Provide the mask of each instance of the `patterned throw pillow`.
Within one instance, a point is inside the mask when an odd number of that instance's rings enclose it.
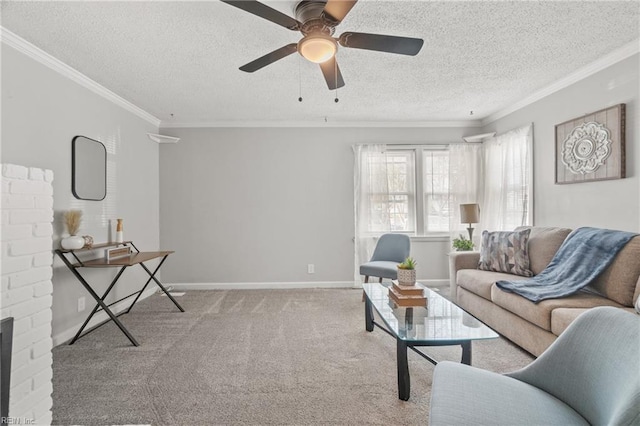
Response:
[[[483,231],[482,236],[480,259],[478,265],[478,269],[483,270],[508,273],[528,277],[534,276],[530,268],[530,262],[528,252],[528,242],[531,229],[526,229],[521,231],[509,232],[493,232]]]

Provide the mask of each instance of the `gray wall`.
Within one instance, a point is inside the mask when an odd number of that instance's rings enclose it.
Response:
[[[513,113],[484,127],[484,131],[504,132],[528,123],[534,122],[534,220],[537,225],[575,228],[581,226],[592,226],[634,231],[640,231],[640,180],[639,175],[640,151],[638,147],[639,85],[639,54],[631,57]],[[626,179],[561,185],[555,185],[555,125],[566,121],[620,103],[626,103]]]
[[[161,245],[177,251],[173,261],[163,271],[168,282],[197,283],[351,281],[353,268],[353,159],[351,145],[357,143],[437,143],[459,141],[461,136],[489,131],[505,132],[530,122],[534,122],[534,220],[537,225],[577,227],[592,226],[632,230],[640,229],[640,189],[637,166],[640,162],[640,151],[636,146],[638,115],[638,54],[480,129],[442,128],[246,128],[164,129],[165,133],[183,138],[178,145],[162,145],[160,152]],[[574,117],[622,102],[627,104],[627,179],[567,185],[554,185],[554,125]],[[412,250],[419,263],[421,279],[444,279],[448,277],[447,263],[448,241],[413,242]],[[306,274],[307,263],[316,264],[316,275]]]
[[[2,43],[2,148],[2,162],[54,170],[54,208],[55,212],[54,247],[59,247],[59,239],[65,230],[62,224],[61,211],[77,208],[85,212],[80,234],[93,236],[96,243],[109,240],[109,221],[119,217],[124,219],[125,239],[133,239],[140,249],[152,250],[159,248],[159,196],[158,145],[147,138],[146,132],[157,133],[158,128],[154,126]],[[100,202],[76,200],[71,194],[71,139],[78,134],[101,141],[106,145],[108,154],[108,191],[106,199]],[[93,306],[91,297],[66,269],[57,257],[54,261],[53,294],[53,336],[77,328]],[[138,284],[146,277],[142,268],[132,268],[125,272],[114,296],[119,298],[131,292],[126,283]],[[82,271],[89,279],[100,287],[106,286],[114,274],[113,269]],[[77,313],[77,298],[86,296],[87,312]]]
[[[181,141],[174,145],[163,145],[160,150],[160,173],[161,246],[177,250],[173,261],[166,265],[163,276],[167,282],[192,283],[301,282],[353,281],[353,249],[354,223],[353,200],[353,155],[351,145],[359,143],[439,143],[459,141],[463,134],[471,134],[479,129],[437,128],[210,128],[206,129],[166,129],[162,132],[180,137]],[[420,279],[446,279],[448,275],[446,254],[449,250],[449,241],[413,242],[412,252],[420,265]],[[316,274],[307,274],[308,263],[315,264]]]

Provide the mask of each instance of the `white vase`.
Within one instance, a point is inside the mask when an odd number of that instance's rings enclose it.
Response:
[[[415,285],[416,281],[416,270],[401,269],[397,269],[397,277],[399,284],[404,285]]]
[[[61,240],[61,245],[63,249],[70,250],[75,250],[83,248],[85,244],[85,239],[81,236],[77,236],[73,235],[68,237]]]

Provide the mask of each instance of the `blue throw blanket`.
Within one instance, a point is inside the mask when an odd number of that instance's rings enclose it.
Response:
[[[574,293],[585,287],[595,280],[610,264],[620,250],[637,234],[629,232],[583,227],[575,230],[569,235],[560,247],[548,266],[538,275],[528,279],[513,281],[500,280],[496,282],[497,286],[503,290],[516,293],[536,303],[546,299],[563,297]]]

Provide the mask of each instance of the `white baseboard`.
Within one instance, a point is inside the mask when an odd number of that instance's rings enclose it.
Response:
[[[441,287],[446,286],[448,287],[450,282],[449,279],[418,279],[417,281],[429,287]]]
[[[83,318],[82,322],[64,331],[52,336],[53,345],[54,347],[66,342],[73,338],[84,321]],[[103,311],[96,313],[85,329],[86,330],[104,321],[110,317]],[[125,309],[129,307],[132,302],[131,297],[109,307],[116,315]],[[141,296],[138,302],[149,297],[157,291],[158,288],[155,284],[150,286]],[[89,315],[87,311],[84,318]]]
[[[319,288],[355,288],[360,286],[359,283],[355,286],[353,281],[319,281],[317,282],[248,282],[226,283],[167,283],[166,286],[172,286],[174,290],[178,290],[182,291],[189,290],[244,290],[267,289],[296,289]],[[449,285],[449,279],[427,279],[418,281],[428,286],[432,286],[436,287]]]
[[[171,283],[165,284],[172,286],[174,290],[178,290],[182,291],[187,290],[244,290],[267,289],[295,289],[318,288],[353,288],[353,281],[319,281],[317,282],[248,282],[226,283]]]

